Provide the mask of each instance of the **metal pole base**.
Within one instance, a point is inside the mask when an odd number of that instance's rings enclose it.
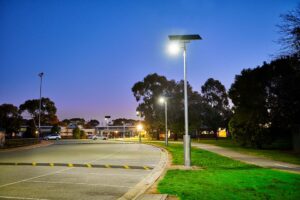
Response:
[[[184,135],[184,157],[185,167],[190,167],[191,165],[191,144],[190,135]]]

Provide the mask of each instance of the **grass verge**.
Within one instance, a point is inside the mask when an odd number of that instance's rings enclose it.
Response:
[[[300,175],[287,173],[274,170],[261,168],[253,165],[245,164],[204,150],[192,148],[192,164],[203,168],[203,170],[192,171],[180,170],[168,170],[164,178],[159,182],[158,187],[159,192],[175,195],[184,200],[209,199],[207,200],[217,199],[231,199],[279,199],[300,199],[300,192],[299,188],[300,182]],[[183,148],[181,144],[170,144],[167,150],[173,155],[173,164],[179,165],[183,165]],[[157,145],[161,145],[163,144],[155,143]]]
[[[227,139],[216,140],[212,139],[204,139],[198,141],[199,143],[210,144],[218,146],[232,149],[237,152],[244,153],[250,155],[260,156],[263,157],[279,161],[300,165],[300,155],[299,153],[295,153],[291,151],[275,150],[262,150],[244,147],[242,147],[234,142],[234,141]]]

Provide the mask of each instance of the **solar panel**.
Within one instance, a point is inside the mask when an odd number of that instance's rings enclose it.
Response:
[[[200,40],[203,38],[199,37],[201,36],[197,34],[194,34],[190,35],[170,35],[168,36],[170,40],[181,40],[185,41],[194,40]]]

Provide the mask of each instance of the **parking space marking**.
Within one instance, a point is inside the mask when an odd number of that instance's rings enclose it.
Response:
[[[0,196],[0,198],[5,199],[13,199],[28,200],[47,200],[49,199],[45,199],[33,198],[23,197],[19,197],[5,196]]]
[[[131,188],[133,187],[118,185],[104,184],[100,184],[84,183],[72,182],[56,181],[28,181],[26,182],[33,183],[40,183],[55,184],[70,184],[81,185],[96,186],[112,187],[116,187],[120,188],[118,187],[127,188]]]
[[[89,163],[83,164],[65,163],[36,163],[38,162],[26,163],[25,162],[19,163],[1,162],[0,161],[0,166],[3,165],[8,165],[27,166],[48,166],[52,167],[56,166],[63,167],[68,167],[72,168],[76,167],[95,168],[112,168],[131,169],[136,169],[145,170],[149,170],[153,169],[153,167],[147,166],[140,166],[122,165],[111,165],[107,164],[103,165],[99,164],[93,164],[93,165]]]
[[[92,165],[88,163],[85,165],[89,168],[93,167],[92,166]]]
[[[74,165],[72,163],[68,163],[67,167],[68,166],[69,167],[73,167]]]
[[[18,181],[13,182],[2,185],[0,185],[0,189],[1,188],[12,185],[28,181],[38,178],[47,176],[59,173],[60,172],[66,171],[71,169],[73,168],[66,168],[68,169],[57,170],[59,171],[52,172],[37,176],[26,179],[25,179]]]

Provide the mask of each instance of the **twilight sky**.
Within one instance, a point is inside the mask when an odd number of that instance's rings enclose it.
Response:
[[[18,106],[26,100],[39,97],[39,72],[44,72],[43,96],[51,98],[56,104],[59,118],[83,117],[87,120],[94,118],[102,121],[104,115],[110,115],[114,118],[119,117],[135,118],[135,111],[137,104],[132,94],[131,89],[134,83],[141,80],[150,73],[156,73],[178,81],[183,77],[183,62],[181,54],[176,57],[166,54],[167,35],[172,34],[200,34],[204,40],[189,44],[187,53],[188,65],[188,79],[195,90],[199,91],[202,84],[210,77],[220,80],[228,90],[236,75],[244,68],[253,68],[265,61],[269,61],[278,53],[280,48],[276,41],[280,36],[276,26],[281,22],[280,15],[295,8],[299,2],[295,0],[137,0],[90,0],[84,1],[72,0],[0,0],[0,103],[11,103]]]

